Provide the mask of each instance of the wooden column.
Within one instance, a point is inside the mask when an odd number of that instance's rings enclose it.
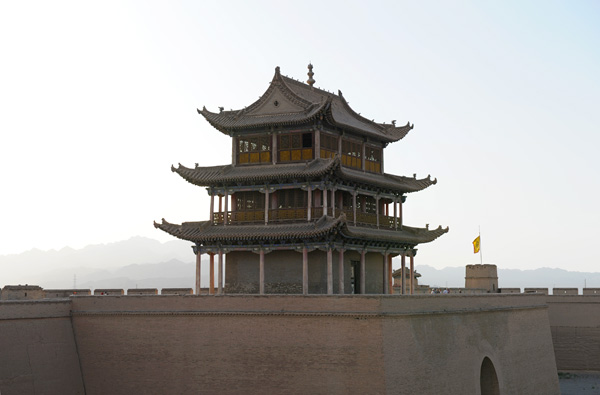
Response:
[[[387,270],[388,270],[389,294],[393,294],[393,275],[392,260],[392,256],[390,255],[388,255],[388,265],[386,269]]]
[[[314,137],[315,143],[314,142],[315,150],[314,158],[320,158],[320,146],[321,148],[320,130],[318,129],[316,129],[314,133]]]
[[[410,294],[413,295],[414,293],[414,254],[411,253],[410,256]]]
[[[333,278],[332,257],[332,248],[328,246],[327,253],[327,294],[329,295],[333,294]]]
[[[332,216],[335,217],[335,188],[332,188],[331,197],[332,212]]]
[[[339,272],[338,276],[339,284],[338,283],[339,290],[339,294],[342,295],[344,294],[344,249],[340,248],[339,253]]]
[[[402,197],[400,197],[399,202],[399,222],[400,229],[402,229],[403,219],[403,210],[402,205],[403,205],[402,201]]]
[[[222,250],[219,250],[218,255],[218,289],[217,294],[222,296],[223,292],[223,254]]]
[[[405,255],[404,251],[401,255],[401,285],[402,289],[401,290],[401,294],[406,294],[405,289],[405,268],[406,270],[405,263]]]
[[[210,217],[209,217],[211,225],[214,224],[214,194],[211,188],[210,191],[210,195],[211,199],[210,204]]]
[[[309,221],[311,221],[312,205],[312,189],[310,184],[308,185],[307,194],[307,206],[308,204],[307,219]]]
[[[232,137],[232,163],[234,166],[237,165],[237,161],[238,143],[238,139],[234,137],[233,139]]]
[[[361,168],[364,172],[366,170],[365,167],[365,144],[363,141],[361,148],[361,157],[362,161],[361,164]]]
[[[398,225],[397,208],[397,200],[398,199],[394,198],[394,226],[397,231]]]
[[[265,188],[265,211],[264,215],[265,225],[269,224],[268,223],[269,213],[269,192],[268,188]]]
[[[306,295],[308,294],[308,252],[307,247],[303,247],[302,254],[303,252],[303,294]]]
[[[325,185],[323,189],[322,201],[323,211],[323,215],[325,216],[327,215],[328,203],[327,188]]]
[[[219,212],[222,212],[222,197],[224,196],[220,195],[219,196]]]
[[[196,286],[195,293],[196,295],[200,295],[201,285],[201,255],[200,251],[197,251],[196,256]]]
[[[388,277],[389,279],[388,264],[388,258],[389,254],[385,253],[383,256],[383,270],[384,274],[383,283],[383,294],[388,294],[389,292],[389,282]]]
[[[214,285],[214,253],[209,253],[210,261],[209,273],[210,275],[209,288],[209,292],[210,296],[215,294]]]
[[[224,195],[225,200],[224,207],[225,205],[223,216],[223,221],[224,225],[227,225],[228,211],[228,204],[229,198],[227,189],[225,189],[225,197]]]
[[[376,202],[376,224],[378,229],[380,225],[379,213],[380,215],[380,209],[379,205],[380,199],[378,196],[375,198]]]
[[[277,163],[277,157],[278,153],[277,144],[277,135],[278,134],[274,133],[272,135],[272,151],[271,149],[272,154],[271,155],[272,159],[272,163],[275,164]]]
[[[356,200],[357,198],[357,193],[355,190],[353,193],[353,210],[354,222],[354,226],[356,226],[357,220],[357,208],[356,210],[357,204]]]
[[[365,294],[366,292],[366,259],[365,254],[366,256],[366,250],[363,249],[361,252],[360,271],[360,294]]]
[[[259,292],[262,296],[264,293],[264,259],[265,255],[263,249],[261,249],[259,253]]]

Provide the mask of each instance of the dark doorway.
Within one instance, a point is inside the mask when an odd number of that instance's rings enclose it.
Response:
[[[493,364],[489,358],[485,357],[482,363],[481,368],[480,379],[481,391],[481,395],[500,395],[499,386],[497,375]]]
[[[359,294],[360,292],[360,261],[356,261],[352,260],[350,261],[351,265],[351,278],[352,294]]]

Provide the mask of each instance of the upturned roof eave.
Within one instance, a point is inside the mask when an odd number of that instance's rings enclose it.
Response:
[[[413,248],[419,244],[431,242],[449,231],[448,227],[444,229],[441,226],[433,230],[405,226],[398,230],[390,230],[352,226],[347,223],[346,216],[343,214],[336,218],[323,216],[319,220],[312,222],[289,224],[277,224],[259,225],[253,224],[243,225],[231,224],[227,226],[219,225],[213,225],[208,221],[186,222],[179,225],[170,223],[163,219],[161,223],[154,222],[154,227],[164,231],[180,239],[198,243],[212,243],[238,241],[261,241],[277,239],[301,239],[325,237],[333,232],[338,232],[343,237],[349,239],[383,243],[404,244]]]

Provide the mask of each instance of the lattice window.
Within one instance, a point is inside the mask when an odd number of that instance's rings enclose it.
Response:
[[[264,210],[265,204],[264,198],[264,194],[259,192],[253,191],[251,192],[239,192],[235,193],[235,207],[237,211],[245,211]]]
[[[292,189],[288,190],[278,190],[278,209],[293,208],[307,208],[307,193],[299,189]]]
[[[362,143],[344,139],[342,142],[342,165],[355,168],[362,169]]]
[[[279,162],[298,161],[304,161],[313,159],[313,133],[291,133],[289,134],[283,134],[278,136],[279,142],[278,140]]]
[[[338,138],[337,136],[321,133],[320,140],[321,146],[320,150],[320,154],[321,158],[333,158],[338,152]]]
[[[266,163],[271,162],[271,137],[267,135],[260,136],[241,136],[237,138],[237,164],[247,164]]]
[[[377,173],[381,173],[382,149],[378,147],[366,146],[365,149],[365,170],[371,172]]]

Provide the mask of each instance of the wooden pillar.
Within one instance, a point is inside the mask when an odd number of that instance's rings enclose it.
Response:
[[[219,196],[219,212],[222,212],[222,197],[224,196],[220,195]]]
[[[361,148],[361,159],[362,159],[361,164],[361,168],[364,172],[366,170],[365,167],[365,144],[363,141]]]
[[[396,231],[398,227],[397,207],[397,200],[398,199],[394,198],[394,226]]]
[[[218,295],[222,295],[223,293],[223,254],[222,250],[219,249],[218,256],[218,292],[217,290]]]
[[[339,253],[339,271],[338,278],[339,285],[338,283],[339,290],[339,294],[342,295],[344,294],[344,249],[340,248]]]
[[[324,185],[322,198],[323,204],[322,203],[323,209],[323,214],[325,217],[328,213],[327,212],[328,208],[328,204],[327,187],[325,186]]]
[[[211,199],[210,204],[210,217],[209,217],[211,225],[214,224],[214,194],[211,188],[210,191],[210,195]]]
[[[376,202],[376,224],[378,229],[380,225],[379,215],[380,211],[380,209],[379,205],[380,199],[378,196],[375,198]]]
[[[214,253],[209,253],[210,261],[209,273],[210,275],[209,288],[209,292],[210,296],[215,294],[214,285]]]
[[[332,215],[334,218],[335,216],[335,205],[336,207],[335,200],[335,188],[332,188],[331,197]]]
[[[357,201],[356,203],[357,197],[357,193],[355,190],[353,193],[353,212],[354,222],[354,226],[356,226],[357,220],[357,211],[356,206],[357,208]]]
[[[223,221],[224,225],[227,225],[228,211],[228,204],[229,198],[227,189],[225,189],[225,201],[224,205],[225,207],[223,215]]]
[[[307,220],[310,221],[311,221],[312,206],[312,189],[310,184],[308,185],[307,194],[308,194],[307,199],[308,210],[307,213]]]
[[[264,260],[265,254],[263,249],[261,249],[259,255],[259,292],[262,296],[264,293]]]
[[[328,246],[327,253],[327,294],[332,296],[333,292],[333,278],[332,257],[332,248]]]
[[[269,192],[268,188],[265,188],[265,211],[264,215],[265,225],[269,224],[268,223],[269,213]]]
[[[389,292],[389,284],[388,277],[389,279],[388,264],[388,258],[389,254],[385,253],[383,256],[383,270],[384,274],[383,283],[383,294],[388,294]]]
[[[366,250],[363,249],[361,252],[360,271],[360,294],[365,294],[366,292],[366,286],[365,288],[366,280],[366,259],[365,254],[366,256]]]
[[[414,254],[411,253],[410,256],[410,294],[413,295],[414,293]]]
[[[392,260],[392,256],[390,255],[388,255],[388,265],[386,269],[387,271],[388,269],[388,284],[389,294],[393,294],[393,275]]]
[[[197,251],[196,256],[196,286],[195,293],[196,295],[200,295],[201,285],[201,255],[200,251]]]
[[[238,138],[232,138],[232,163],[234,166],[237,165],[237,161],[238,143]]]
[[[306,295],[308,294],[308,252],[307,247],[303,247],[302,254],[303,252],[303,294]]]
[[[314,158],[318,158],[322,157],[320,155],[321,148],[320,150],[321,145],[320,138],[320,130],[318,129],[316,129],[314,134],[315,144],[314,142],[315,149]]]
[[[401,294],[406,294],[405,289],[405,268],[406,270],[405,263],[405,255],[404,251],[401,255],[401,285],[402,289],[401,290]]]
[[[400,229],[402,229],[403,221],[403,210],[402,205],[403,205],[402,201],[402,197],[400,197],[399,202],[399,222]]]
[[[271,155],[272,159],[272,163],[275,164],[277,163],[278,150],[277,147],[277,135],[278,134],[274,133],[272,135],[272,153]]]

